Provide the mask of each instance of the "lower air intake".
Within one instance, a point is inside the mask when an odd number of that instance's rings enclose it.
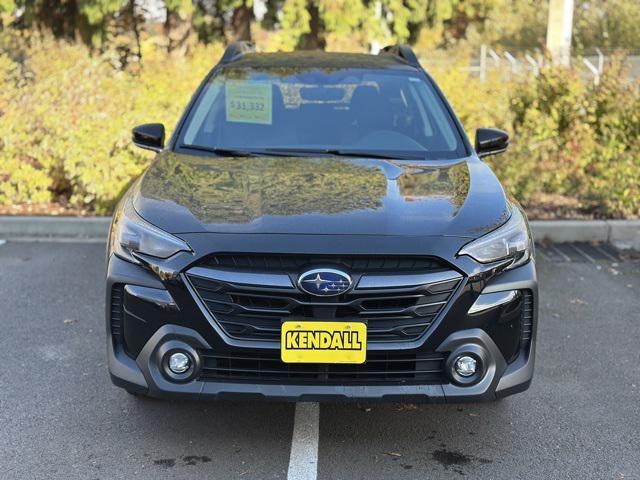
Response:
[[[288,364],[281,361],[279,352],[249,353],[228,352],[224,353],[205,350],[201,352],[203,363],[200,380],[208,381],[255,382],[259,383],[302,384],[306,383],[336,385],[370,384],[441,384],[447,382],[444,372],[444,363],[447,353],[406,354],[369,352],[365,364]]]

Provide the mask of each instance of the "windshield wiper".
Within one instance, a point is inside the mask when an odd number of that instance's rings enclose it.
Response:
[[[415,154],[412,155],[395,153],[375,152],[364,150],[338,149],[330,148],[306,148],[288,147],[268,148],[251,150],[217,147],[209,147],[197,145],[183,144],[180,147],[189,149],[213,153],[219,156],[232,157],[275,156],[283,156],[287,157],[305,155],[329,155],[349,157],[402,160],[424,160],[425,158]]]
[[[260,153],[255,151],[245,150],[224,148],[212,147],[208,147],[197,145],[193,145],[183,144],[179,147],[194,150],[206,152],[213,153],[219,156],[232,157],[248,157],[257,155]]]
[[[303,154],[307,155],[312,154],[320,154],[340,156],[366,158],[402,160],[424,160],[425,158],[418,155],[406,155],[398,153],[393,153],[375,152],[364,150],[340,149],[329,148],[325,149],[321,148],[316,149],[312,148],[267,148],[265,151],[294,154]]]
[[[243,157],[266,156],[283,156],[288,157],[295,156],[301,152],[294,150],[289,151],[285,149],[273,149],[269,148],[265,149],[258,149],[246,150],[233,148],[215,147],[209,147],[197,145],[182,144],[180,147],[205,152],[213,153],[219,156],[230,157]]]
[[[405,154],[394,152],[395,153],[374,152],[363,150],[347,150],[339,149],[337,150],[332,150],[331,153],[341,156],[356,157],[372,158],[383,159],[406,160],[424,160],[425,158],[415,154]]]

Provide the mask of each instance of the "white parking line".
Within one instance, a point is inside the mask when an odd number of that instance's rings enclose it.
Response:
[[[584,251],[575,245],[574,244],[570,244],[571,247],[576,251],[583,256],[589,261],[592,263],[596,263],[594,259]]]
[[[543,249],[541,248],[536,248],[535,252],[537,256],[537,254],[539,254],[545,259],[549,261],[551,261],[551,257],[548,254],[544,253]]]
[[[618,262],[619,260],[619,259],[615,257],[606,251],[606,250],[599,246],[594,247],[602,254],[607,257],[614,262]]]
[[[562,257],[563,257],[566,262],[572,262],[571,258],[568,256],[558,248],[556,246],[552,245],[549,247],[555,252]]]
[[[287,478],[287,480],[316,480],[317,476],[318,450],[319,440],[319,403],[302,403],[300,402],[296,404],[290,457]]]

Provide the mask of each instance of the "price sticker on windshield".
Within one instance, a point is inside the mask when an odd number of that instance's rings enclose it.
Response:
[[[264,124],[268,125],[272,124],[272,85],[268,83],[234,82],[227,82],[225,87],[226,89],[226,121],[231,122],[240,122],[247,123]]]

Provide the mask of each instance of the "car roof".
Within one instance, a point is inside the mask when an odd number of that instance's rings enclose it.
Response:
[[[316,51],[298,51],[294,52],[260,53],[246,53],[224,65],[232,68],[251,67],[255,68],[266,67],[335,68],[359,68],[382,69],[416,70],[401,58],[394,55],[373,55],[357,53],[343,53]]]

